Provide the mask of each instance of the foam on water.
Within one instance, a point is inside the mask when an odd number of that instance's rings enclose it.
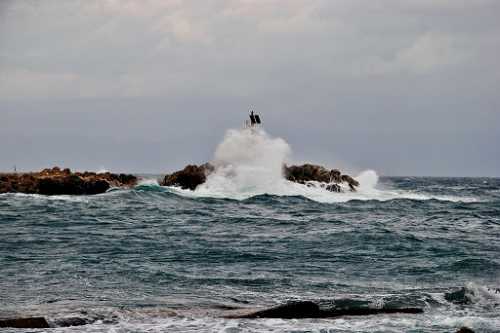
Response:
[[[89,202],[89,196],[61,195],[49,195],[51,196],[38,194],[14,193],[0,193],[0,197],[13,197],[24,198],[28,200],[43,201],[56,201],[79,202]]]
[[[476,202],[478,198],[455,196],[444,196],[377,188],[378,176],[374,170],[367,170],[362,172],[354,178],[360,182],[357,192],[350,192],[346,186],[344,193],[336,193],[330,192],[318,186],[308,186],[288,181],[282,175],[282,165],[290,160],[291,149],[285,140],[271,136],[262,129],[246,129],[238,130],[232,129],[227,131],[223,140],[216,149],[212,163],[216,167],[215,171],[208,176],[206,182],[198,187],[195,191],[174,189],[175,192],[185,196],[227,198],[242,200],[258,195],[267,194],[282,196],[302,196],[315,201],[327,203],[342,202],[353,200],[384,200],[402,199],[425,200],[433,199],[451,201]]]
[[[254,320],[242,319],[230,319],[192,316],[140,317],[135,316],[124,318],[114,324],[107,324],[100,321],[89,325],[71,328],[55,329],[60,332],[165,332],[169,331],[182,332],[253,332],[269,332],[274,331],[285,332],[289,331],[300,332],[394,332],[410,331],[429,332],[455,332],[459,327],[467,326],[482,332],[496,332],[500,324],[500,318],[484,318],[471,315],[460,316],[441,313],[422,315],[391,315],[356,317],[331,319],[302,319],[298,320],[276,319],[258,319]]]

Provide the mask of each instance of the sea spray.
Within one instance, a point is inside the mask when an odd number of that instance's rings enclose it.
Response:
[[[397,199],[428,200],[433,199],[449,201],[476,202],[476,198],[461,196],[451,196],[400,190],[386,186],[382,189],[377,188],[379,178],[376,172],[372,170],[366,170],[354,177],[360,184],[356,192],[351,192],[345,183],[340,185],[344,191],[341,193],[330,192],[320,186],[308,186],[286,180],[283,175],[283,164],[290,161],[292,153],[290,146],[284,139],[273,137],[260,128],[234,129],[228,130],[223,140],[217,147],[211,164],[215,167],[215,171],[208,175],[206,182],[198,186],[195,191],[170,188],[170,191],[186,196],[224,198],[243,200],[255,196],[265,194],[284,196],[301,196],[319,202],[329,203],[342,202],[353,200],[376,200],[383,201]]]
[[[267,194],[286,196],[303,196],[317,201],[326,202],[342,201],[352,199],[352,194],[341,193],[343,197],[338,194],[330,192],[319,186],[308,186],[288,181],[283,177],[283,165],[290,159],[291,149],[285,139],[272,137],[262,129],[253,129],[228,130],[223,140],[216,149],[212,163],[215,167],[215,171],[208,176],[206,182],[198,187],[194,193],[200,196],[223,197],[238,199],[245,199],[256,195]],[[374,171],[365,171],[360,176],[362,180],[366,182],[363,188],[368,192],[372,190],[376,184],[378,177]],[[349,187],[345,186],[344,191],[349,192]],[[310,185],[315,185],[312,181]]]
[[[277,190],[286,186],[286,180],[282,177],[283,166],[292,151],[289,146],[282,138],[273,138],[262,129],[248,129],[236,130],[232,129],[227,131],[223,141],[218,146],[214,155],[214,159],[211,163],[215,166],[215,171],[207,177],[207,181],[195,191],[201,193],[235,197],[247,197],[251,195],[266,193],[276,193]]]

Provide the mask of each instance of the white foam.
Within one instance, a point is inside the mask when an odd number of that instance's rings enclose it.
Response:
[[[4,194],[0,194],[0,196],[11,196],[21,198],[27,198],[36,200],[41,201],[60,201],[77,202],[81,202],[88,203],[89,201],[89,197],[87,196],[64,195],[45,195],[37,194],[15,193],[2,193]]]
[[[159,184],[157,179],[151,178],[142,178],[138,181],[138,185],[141,186],[141,185],[146,186],[158,186]]]
[[[103,167],[100,167],[98,171],[95,173],[99,174],[103,174],[108,172],[110,171]]]
[[[465,285],[467,296],[471,299],[473,303],[481,305],[485,305],[498,304],[500,303],[500,291],[496,288],[490,288],[486,286],[479,285],[473,282],[470,282]]]
[[[401,198],[419,200],[439,199],[438,200],[472,202],[478,199],[468,197],[448,196],[441,196],[397,190],[377,189],[378,175],[374,170],[367,170],[362,172],[354,178],[360,182],[360,186],[356,192],[350,192],[347,187],[343,193],[336,193],[330,192],[319,186],[308,186],[288,181],[282,176],[282,165],[289,160],[291,149],[283,138],[273,138],[262,129],[248,129],[236,130],[232,129],[227,131],[223,140],[216,149],[212,163],[217,169],[207,177],[207,181],[194,191],[172,188],[175,192],[186,196],[228,198],[242,200],[258,195],[265,194],[284,196],[303,196],[312,200],[325,203],[342,202],[353,200],[379,200],[383,201]]]
[[[500,324],[500,319],[469,315],[460,315],[445,313],[429,313],[431,314],[407,315],[391,315],[348,317],[333,319],[230,319],[207,317],[178,316],[160,317],[124,318],[115,324],[105,324],[98,322],[94,324],[78,327],[78,332],[167,332],[171,331],[180,332],[272,332],[296,331],[321,332],[329,331],[356,332],[374,331],[397,332],[416,330],[426,331],[449,332],[455,331],[462,326],[467,326],[477,330],[496,331]],[[58,332],[74,332],[74,328],[58,328]]]

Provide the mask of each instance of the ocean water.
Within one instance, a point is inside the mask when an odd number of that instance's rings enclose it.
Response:
[[[282,184],[272,193],[259,193],[259,186],[225,194],[212,178],[209,186],[194,192],[158,186],[153,177],[132,189],[116,189],[97,196],[47,196],[16,194],[0,194],[0,317],[44,316],[55,326],[66,317],[80,317],[90,322],[84,326],[29,331],[64,332],[454,332],[459,326],[467,326],[479,332],[500,332],[500,326],[500,238],[500,178],[377,178],[373,171],[359,175],[366,185],[357,194],[335,193],[290,183],[286,194]],[[252,309],[276,305],[289,300],[314,300],[323,307],[395,306],[424,308],[423,314],[379,315],[330,319],[223,319],[235,309]],[[3,329],[2,332],[23,332],[27,330]]]
[[[113,189],[100,196],[47,196],[16,194],[0,194],[0,317],[44,316],[54,328],[38,331],[63,332],[453,332],[462,325],[480,332],[500,332],[500,178],[379,178],[375,171],[367,170],[355,176],[361,184],[357,192],[331,193],[314,183],[309,186],[288,182],[282,176],[282,165],[292,159],[292,150],[284,139],[272,137],[262,129],[229,130],[215,150],[212,162],[216,169],[195,191],[159,186],[155,176],[146,176],[134,189]],[[314,301],[323,308],[402,307],[422,307],[425,313],[361,316],[330,319],[226,319],[231,315],[297,300]],[[75,317],[86,320],[87,326],[61,327],[63,321]],[[22,332],[26,330],[2,329],[6,332]]]

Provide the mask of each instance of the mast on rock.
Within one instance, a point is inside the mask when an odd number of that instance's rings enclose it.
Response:
[[[246,120],[245,123],[244,127],[247,128],[255,128],[261,125],[261,120],[259,115],[254,113],[254,112],[252,109],[249,115],[250,120]]]

